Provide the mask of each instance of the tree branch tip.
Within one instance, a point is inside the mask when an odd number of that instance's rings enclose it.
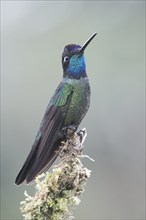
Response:
[[[84,167],[79,157],[82,158],[86,157],[92,161],[95,161],[87,155],[83,155],[82,148],[83,143],[87,135],[86,129],[85,128],[77,133],[76,132],[65,142],[61,143],[60,154],[59,153],[60,160],[59,164],[54,166],[51,172],[47,172],[40,175],[35,179],[36,187],[36,192],[34,196],[30,197],[26,191],[24,193],[26,199],[20,203],[20,209],[23,216],[24,220],[69,220],[73,219],[72,210],[71,210],[74,206],[78,206],[80,202],[80,197],[83,192],[87,181],[91,174],[91,170]]]

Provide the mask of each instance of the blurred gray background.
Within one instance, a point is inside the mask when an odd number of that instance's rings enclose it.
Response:
[[[145,21],[145,1],[1,1],[1,47],[2,103],[1,107],[2,113],[1,124],[2,128],[1,141],[2,146],[1,151],[1,219],[22,219],[19,209],[19,202],[24,199],[24,189],[32,195],[34,191],[33,186],[23,185],[19,187],[14,185],[14,180],[24,161],[30,149],[47,105],[54,91],[62,78],[61,53],[65,45],[71,43],[83,44],[93,32],[99,32],[85,52],[88,72],[92,89],[92,97],[90,109],[80,127],[86,127],[88,132],[84,152],[95,159],[94,163],[84,158],[83,163],[93,172],[88,182],[80,204],[74,212],[76,219],[145,219],[145,177],[144,116],[144,106],[145,98],[144,89],[145,53],[144,49],[145,45],[144,33]]]

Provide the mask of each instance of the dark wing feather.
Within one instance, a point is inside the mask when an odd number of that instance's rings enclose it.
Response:
[[[26,182],[28,183],[32,181],[35,177],[37,174],[42,173],[42,171],[44,168],[55,155],[55,151],[57,151],[59,146],[58,139],[58,134],[61,128],[63,120],[63,115],[60,109],[53,106],[53,107],[50,108],[54,111],[54,117],[51,119],[49,124],[45,131],[42,135],[41,141],[39,147],[35,160],[32,167],[30,169],[27,176],[26,177]]]
[[[29,168],[33,165],[33,161],[34,161],[37,155],[38,148],[41,140],[41,136],[38,140],[36,140],[32,147],[32,148],[23,166],[17,176],[15,182],[15,184],[19,185],[20,184],[24,181],[28,172]]]
[[[72,86],[66,83],[61,83],[57,89],[46,111],[40,127],[40,129],[36,137],[35,141],[29,154],[25,162],[16,179],[15,183],[19,185],[20,184],[26,179],[27,183],[31,182],[35,177],[37,175],[41,173],[50,167],[58,155],[58,149],[61,141],[58,135],[64,121],[64,113],[65,109],[68,109],[68,105],[69,105],[72,94]]]

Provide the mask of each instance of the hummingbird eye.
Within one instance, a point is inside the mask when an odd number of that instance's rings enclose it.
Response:
[[[66,55],[63,59],[63,63],[68,63],[69,61],[69,57],[67,56]]]

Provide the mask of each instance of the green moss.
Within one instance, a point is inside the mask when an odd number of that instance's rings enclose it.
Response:
[[[80,158],[82,154],[82,146],[81,137],[75,132],[66,142],[62,144],[60,154],[60,161],[58,165],[53,168],[52,172],[47,172],[44,176],[43,180],[41,180],[42,176],[37,177],[35,181],[36,183],[36,192],[33,197],[29,196],[25,191],[25,196],[26,196],[25,200],[21,202],[21,206],[20,209],[23,216],[25,220],[68,220],[73,218],[71,210],[72,207],[77,206],[80,202],[80,196],[84,191],[84,187],[87,180],[90,176],[91,171],[84,167],[81,162]]]

